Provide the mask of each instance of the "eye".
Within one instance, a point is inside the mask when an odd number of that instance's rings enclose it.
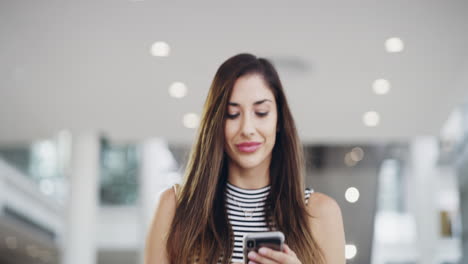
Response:
[[[232,119],[238,118],[237,117],[241,114],[238,113],[236,114],[227,114],[227,118]]]
[[[262,117],[263,117],[267,116],[269,112],[256,112],[257,116]]]

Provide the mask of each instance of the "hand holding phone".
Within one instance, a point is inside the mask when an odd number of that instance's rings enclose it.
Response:
[[[279,251],[283,251],[283,247],[285,239],[284,234],[279,231],[271,231],[267,232],[261,232],[251,233],[244,235],[243,240],[243,245],[244,263],[248,264],[248,258],[247,256],[250,251],[254,251],[258,253],[258,250],[262,247],[267,247]]]

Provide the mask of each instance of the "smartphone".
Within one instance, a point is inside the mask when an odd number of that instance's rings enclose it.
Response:
[[[261,232],[251,233],[244,235],[243,240],[243,245],[244,263],[247,264],[249,260],[247,256],[250,251],[258,252],[261,247],[267,247],[278,251],[282,251],[285,238],[283,233],[279,231],[271,231],[269,232]]]

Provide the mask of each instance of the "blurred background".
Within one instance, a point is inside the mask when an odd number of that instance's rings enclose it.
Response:
[[[346,257],[349,264],[436,264],[468,263],[468,2],[422,0],[364,1],[239,1],[224,3],[217,1],[86,0],[80,1],[37,0],[0,0],[0,263],[10,264],[39,263],[121,264],[142,263],[145,238],[160,191],[180,181],[196,131],[203,103],[215,72],[223,61],[242,51],[271,59],[279,71],[307,156],[307,185],[334,198],[342,208],[346,235]]]

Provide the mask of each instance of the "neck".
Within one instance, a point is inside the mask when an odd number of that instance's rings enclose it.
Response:
[[[228,179],[229,182],[234,185],[244,189],[258,189],[266,186],[270,184],[269,169],[270,161],[265,162],[254,168],[243,168],[231,161],[229,162]]]

